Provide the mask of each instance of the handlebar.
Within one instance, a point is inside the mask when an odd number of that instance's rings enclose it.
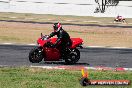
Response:
[[[48,40],[49,38],[48,39],[49,35],[45,35],[40,37],[42,38],[40,39],[44,40]]]

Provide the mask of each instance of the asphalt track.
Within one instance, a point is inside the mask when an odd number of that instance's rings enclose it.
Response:
[[[89,67],[98,66],[115,67],[121,67],[132,68],[132,49],[120,49],[104,48],[82,48],[84,49],[80,49],[81,53],[81,58],[77,64],[74,65],[76,65],[91,66]],[[50,66],[65,65],[64,62],[48,62],[46,63],[43,61],[39,63],[30,63],[28,59],[28,55],[30,50],[36,46],[22,45],[0,45],[0,66],[28,66],[32,65],[39,66]]]
[[[71,23],[61,23],[64,25],[69,25],[82,26],[89,26],[102,27],[107,27],[116,28],[114,27],[123,28],[132,28],[132,26],[128,26],[127,24],[127,26],[121,25],[114,25],[110,24],[108,25],[94,24],[79,24],[75,23],[77,24]],[[40,24],[54,24],[54,22],[42,22],[28,21],[24,21],[10,20],[0,20],[2,22],[12,22],[23,23],[27,23]],[[77,22],[76,20],[75,22]]]

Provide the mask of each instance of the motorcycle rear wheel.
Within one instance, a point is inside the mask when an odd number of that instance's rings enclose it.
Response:
[[[77,49],[73,49],[70,54],[69,54],[65,60],[65,63],[68,64],[75,64],[77,61],[78,63],[78,61],[80,58],[80,51]]]
[[[32,49],[29,54],[29,61],[33,63],[38,63],[42,61],[43,57],[42,50],[41,49],[37,47],[37,48]]]

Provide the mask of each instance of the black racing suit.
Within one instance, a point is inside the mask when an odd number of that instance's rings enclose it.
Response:
[[[56,47],[62,46],[61,47],[61,52],[60,50],[61,54],[65,54],[66,52],[65,53],[66,48],[72,45],[72,42],[68,33],[62,29],[61,28],[59,32],[53,32],[49,35],[49,39],[50,38],[56,35],[57,35],[57,39],[54,45]]]

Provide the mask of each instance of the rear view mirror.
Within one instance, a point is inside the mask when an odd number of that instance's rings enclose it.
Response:
[[[41,37],[42,39],[43,35],[41,32]]]

